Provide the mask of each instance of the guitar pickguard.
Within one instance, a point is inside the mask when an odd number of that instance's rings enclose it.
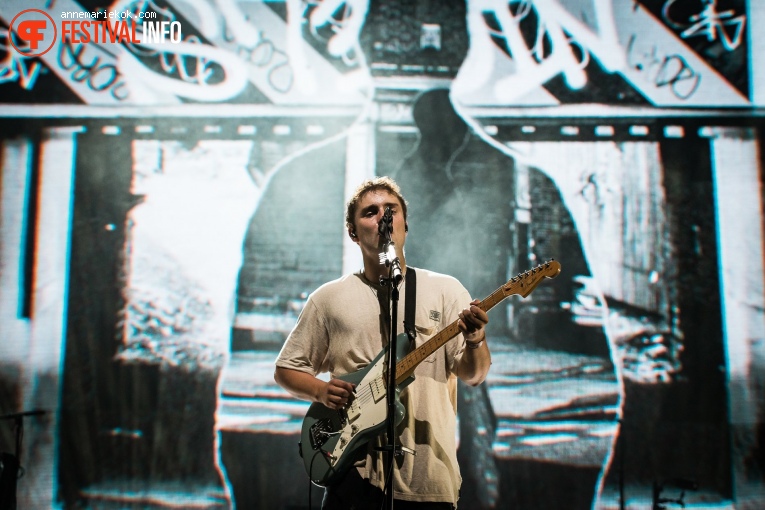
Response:
[[[342,462],[352,457],[351,452],[363,445],[380,433],[384,427],[387,413],[387,403],[384,376],[384,353],[382,353],[362,371],[338,377],[356,385],[355,396],[350,405],[341,410],[331,410],[320,404],[311,404],[303,424],[302,440],[304,462],[312,481],[320,485],[325,485],[345,472],[352,462]],[[310,450],[305,449],[310,444]]]
[[[368,366],[361,370],[338,378],[356,384],[354,400],[343,410],[332,410],[318,403],[311,404],[304,421],[301,437],[304,464],[311,479],[317,485],[329,485],[343,474],[353,463],[356,456],[351,453],[385,431],[387,412],[387,403],[385,349]],[[414,379],[413,375],[397,388],[395,418],[396,424],[401,422],[405,414],[404,409],[398,400],[398,395],[402,389]],[[398,359],[406,355],[411,349],[406,335],[399,335],[397,342]],[[306,450],[306,445],[310,445],[310,450]]]

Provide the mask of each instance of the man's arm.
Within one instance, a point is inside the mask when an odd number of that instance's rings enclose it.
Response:
[[[354,384],[338,379],[333,379],[328,382],[323,381],[308,373],[297,370],[280,367],[276,367],[274,375],[275,381],[295,397],[312,402],[319,402],[331,409],[341,409],[353,398]]]
[[[485,327],[488,322],[488,314],[478,307],[479,300],[473,300],[470,305],[459,314],[459,327],[463,334],[466,344],[460,363],[456,367],[457,376],[471,386],[477,386],[485,380],[491,364],[491,355],[486,340]]]

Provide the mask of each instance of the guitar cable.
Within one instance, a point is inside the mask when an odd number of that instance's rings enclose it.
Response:
[[[331,453],[319,447],[314,453],[311,459],[309,466],[309,480],[308,503],[308,509],[312,510],[312,502],[313,468],[313,464],[315,460],[317,455],[322,454],[322,456],[328,464],[329,470],[334,473],[336,472],[335,468],[332,465],[326,458],[331,457]],[[335,435],[339,433],[339,431],[334,433],[328,433],[328,435]]]
[[[311,460],[309,467],[309,479],[308,502],[308,510],[312,510],[312,488],[313,484],[312,480],[313,480],[312,474],[313,464],[317,455],[323,451],[319,448],[314,454]]]

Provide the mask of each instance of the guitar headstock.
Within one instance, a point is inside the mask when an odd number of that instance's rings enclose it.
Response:
[[[502,288],[503,293],[505,297],[517,294],[525,297],[529,295],[544,278],[554,278],[560,273],[561,269],[560,263],[552,259],[531,269],[517,275],[509,280]]]

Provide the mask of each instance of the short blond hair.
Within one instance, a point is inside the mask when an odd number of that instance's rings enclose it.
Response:
[[[382,176],[376,178],[364,181],[357,187],[347,205],[345,221],[347,229],[355,230],[354,216],[359,202],[363,196],[369,192],[382,190],[386,191],[397,198],[401,204],[404,220],[407,218],[407,203],[401,193],[400,188],[396,182],[391,178],[387,176]]]

